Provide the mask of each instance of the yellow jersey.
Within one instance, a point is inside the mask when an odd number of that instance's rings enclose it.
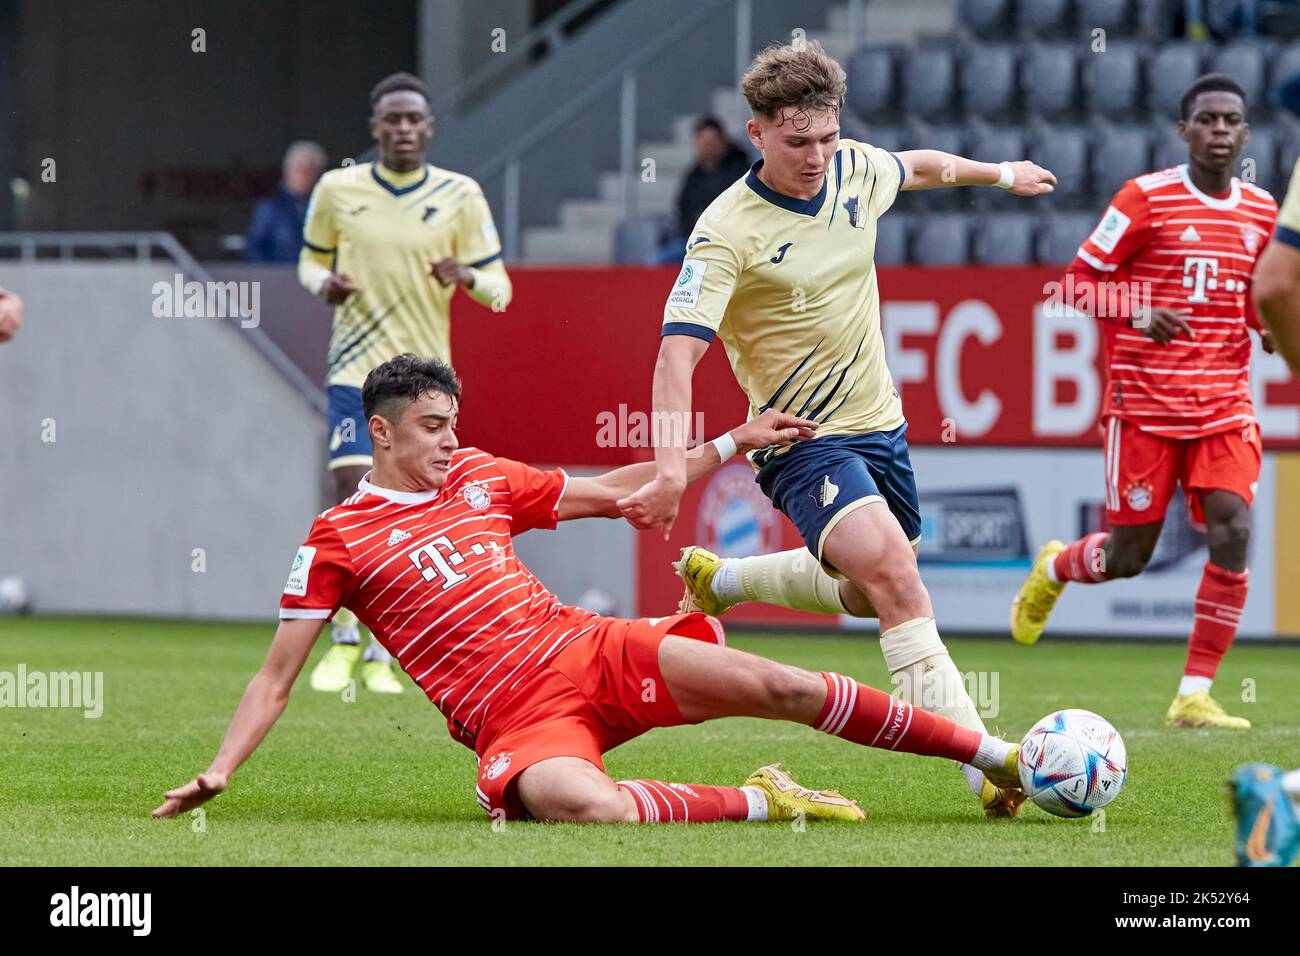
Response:
[[[426,164],[416,170],[400,174],[374,162],[331,170],[323,175],[310,197],[303,238],[310,253],[333,258],[332,271],[350,276],[358,290],[336,309],[328,354],[327,383],[360,388],[369,370],[404,351],[451,362],[449,305],[457,286],[443,287],[432,277],[430,263],[451,256],[470,268],[501,268],[501,244],[482,188],[471,177]]]
[[[901,161],[889,151],[843,138],[817,195],[806,201],[781,194],[758,180],[762,160],[707,207],[688,238],[686,258],[665,306],[662,335],[685,334],[704,339],[721,338],[736,378],[749,399],[751,417],[772,408],[820,421],[819,436],[894,430],[904,422],[900,398],[885,363],[874,255],[877,219],[891,207],[904,179]]]
[[[1293,247],[1300,248],[1300,159],[1298,159],[1294,167],[1283,203],[1279,209],[1276,224],[1276,238]]]

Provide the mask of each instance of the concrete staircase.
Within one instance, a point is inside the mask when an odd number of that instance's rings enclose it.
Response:
[[[522,260],[529,264],[609,264],[615,260],[615,234],[624,217],[624,181],[617,169],[600,173],[596,197],[563,201],[556,225],[526,227],[523,231]],[[637,157],[654,159],[654,178],[648,182],[636,178],[636,213],[641,216],[672,213],[679,185],[694,161],[692,126],[700,113],[683,114],[674,118],[671,141],[638,143]],[[865,4],[866,35],[870,43],[908,43],[929,36],[952,34],[956,27],[957,0],[910,0],[906,3],[879,0]],[[708,108],[721,122],[733,140],[747,146],[744,129],[750,113],[738,89],[722,86],[711,91]],[[831,8],[825,30],[810,32],[806,39],[819,41],[830,55],[843,64],[854,50],[849,23],[848,5]]]

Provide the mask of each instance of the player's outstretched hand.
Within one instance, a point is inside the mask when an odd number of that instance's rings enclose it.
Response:
[[[209,772],[200,775],[181,787],[166,792],[164,803],[152,812],[153,818],[172,818],[196,808],[219,794],[226,788],[228,781],[224,775]]]
[[[1158,344],[1165,345],[1181,334],[1193,339],[1197,336],[1183,316],[1192,314],[1190,308],[1173,309],[1162,307],[1157,307],[1144,314],[1135,314],[1130,323],[1132,327],[1139,330]]]
[[[322,286],[319,294],[331,305],[341,305],[357,290],[353,281],[347,274],[331,274]]]
[[[16,294],[0,288],[0,343],[6,342],[13,338],[22,322],[23,318],[23,303],[21,298]]]
[[[1277,350],[1276,343],[1271,333],[1267,330],[1262,329],[1260,332],[1261,343],[1262,347],[1266,354],[1275,354]]]
[[[640,530],[662,528],[666,540],[676,518],[684,488],[672,484],[657,476],[632,494],[615,502],[621,513],[632,525]]]
[[[453,257],[446,257],[435,262],[430,260],[431,275],[444,287],[456,284],[468,284],[472,279],[472,272]]]
[[[1014,175],[1013,182],[1008,192],[1021,196],[1035,196],[1053,192],[1057,179],[1050,171],[1027,160],[1009,162]]]
[[[818,422],[775,410],[769,410],[730,432],[736,443],[738,452],[743,453],[775,445],[785,446],[797,441],[815,438]]]

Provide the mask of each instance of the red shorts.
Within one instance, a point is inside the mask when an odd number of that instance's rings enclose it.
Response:
[[[1261,471],[1262,447],[1257,425],[1248,421],[1238,428],[1193,439],[1169,439],[1140,429],[1131,422],[1112,417],[1102,421],[1105,449],[1107,518],[1111,525],[1138,525],[1162,521],[1177,482],[1182,484],[1192,526],[1204,531],[1204,518],[1200,492],[1225,489],[1252,503]]]
[[[507,819],[526,819],[528,815],[512,785],[518,774],[537,762],[562,755],[583,758],[603,770],[602,754],[650,729],[686,723],[667,689],[658,664],[659,644],[670,633],[723,646],[725,642],[722,626],[714,619],[699,612],[662,618],[629,620],[607,619],[591,632],[570,644],[506,701],[503,709],[492,712],[477,736],[477,801],[490,815],[503,810]]]

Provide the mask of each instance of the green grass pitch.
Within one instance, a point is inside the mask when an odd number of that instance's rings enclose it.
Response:
[[[738,783],[760,764],[780,760],[806,785],[842,788],[869,812],[866,824],[592,826],[510,823],[495,829],[474,801],[474,757],[447,737],[440,715],[412,685],[401,698],[377,698],[361,690],[355,703],[310,691],[304,674],[280,724],[203,817],[156,822],[148,816],[165,791],[207,767],[248,678],[260,663],[272,632],[271,626],[128,620],[12,619],[0,621],[0,671],[104,671],[104,711],[97,720],[68,709],[0,709],[0,865],[513,865],[546,864],[634,865],[1229,865],[1232,825],[1219,788],[1233,766],[1252,759],[1300,767],[1300,736],[1293,689],[1300,684],[1300,654],[1295,647],[1237,644],[1220,671],[1215,693],[1230,711],[1250,717],[1256,728],[1244,733],[1166,730],[1161,721],[1181,670],[1184,646],[1050,642],[1024,649],[1006,638],[949,640],[959,670],[997,673],[1000,712],[987,723],[1007,737],[1019,737],[1035,719],[1065,706],[1089,708],[1112,720],[1126,740],[1131,761],[1127,787],[1101,820],[1059,820],[1029,805],[1019,821],[985,821],[955,768],[944,761],[873,751],[791,724],[741,718],[651,732],[606,756],[610,774],[714,784]],[[835,669],[879,687],[888,679],[873,638],[858,636],[737,636],[733,646],[811,669]],[[1253,681],[1255,702],[1241,700],[1246,679]]]

